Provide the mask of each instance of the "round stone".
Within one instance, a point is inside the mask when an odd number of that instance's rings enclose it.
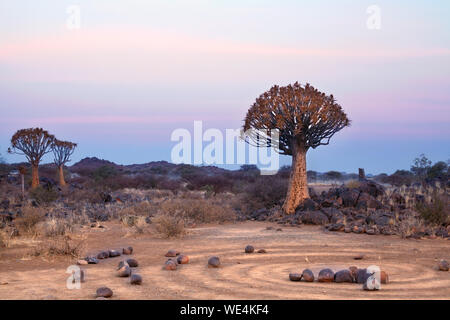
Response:
[[[255,249],[254,248],[253,246],[249,245],[248,244],[245,248],[245,253],[253,253]]]
[[[308,282],[313,282],[315,278],[314,275],[314,273],[309,269],[305,269],[304,271],[303,269],[302,276],[302,280]]]
[[[131,270],[129,266],[128,265],[124,265],[124,266],[120,268],[117,272],[118,276],[121,277],[129,277],[131,274]]]
[[[116,257],[121,255],[121,253],[116,250],[109,250],[109,257]]]
[[[319,272],[318,279],[319,282],[333,282],[334,280],[334,273],[331,269],[327,268],[325,269],[323,269]]]
[[[98,262],[99,262],[97,258],[93,257],[87,257],[86,260],[88,263],[89,264],[98,264]]]
[[[138,274],[133,274],[130,279],[130,284],[135,285],[141,285],[142,283],[142,277]]]
[[[175,257],[179,255],[180,253],[179,251],[172,249],[168,251],[165,255],[167,257]]]
[[[439,261],[438,267],[440,271],[449,271],[449,264],[445,259],[444,261],[443,259]]]
[[[133,259],[127,259],[126,262],[128,263],[129,267],[138,267],[138,265],[139,265],[137,260]]]
[[[109,252],[103,251],[101,253],[100,251],[97,255],[97,259],[104,259],[109,258]]]
[[[189,257],[185,255],[179,255],[177,258],[177,263],[180,264],[188,264],[189,262]]]
[[[170,259],[168,260],[167,260],[163,268],[165,270],[167,270],[172,271],[177,269],[177,264],[174,260]]]
[[[350,270],[341,270],[335,273],[335,282],[338,283],[352,283],[353,281],[353,279],[352,274]]]
[[[113,295],[113,291],[107,287],[100,287],[102,288],[98,288],[96,292],[96,297],[100,297],[107,298],[111,297]]]
[[[384,271],[381,271],[380,274],[380,280],[382,284],[388,284],[389,282],[389,278],[388,274]]]
[[[290,281],[300,281],[302,277],[302,275],[298,273],[290,273],[289,276]]]
[[[219,257],[215,256],[214,256],[210,258],[209,257],[208,263],[208,267],[217,268],[221,265],[220,261]]]
[[[133,253],[133,249],[130,245],[130,247],[125,248],[124,247],[122,251],[124,255],[131,255]]]
[[[360,284],[364,284],[369,276],[368,272],[367,274],[367,269],[358,269],[356,275],[356,282]]]

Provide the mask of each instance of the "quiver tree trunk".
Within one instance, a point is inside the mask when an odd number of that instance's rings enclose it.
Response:
[[[31,184],[32,189],[33,189],[39,186],[39,178],[38,165],[34,164],[32,164],[32,186]]]
[[[309,198],[308,186],[307,183],[306,160],[306,155],[307,149],[301,146],[296,146],[293,151],[292,160],[292,165],[290,178],[287,195],[286,199],[283,206],[283,211],[288,214],[294,213],[296,209],[305,199]]]
[[[63,165],[60,165],[58,168],[58,170],[60,186],[65,186],[66,184],[64,177]]]

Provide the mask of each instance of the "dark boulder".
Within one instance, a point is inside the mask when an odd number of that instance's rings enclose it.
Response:
[[[322,208],[321,211],[322,212],[325,214],[330,221],[331,223],[335,224],[339,223],[343,223],[344,219],[344,217],[343,213],[339,210],[333,207],[328,207],[326,208]]]
[[[357,203],[359,196],[360,192],[358,190],[354,189],[345,189],[340,195],[340,199],[341,197],[344,206],[347,207],[354,207]]]
[[[303,269],[302,275],[302,277],[301,275],[303,281],[309,282],[313,282],[315,278],[314,275],[314,274],[311,270],[307,269],[305,269],[304,271]]]
[[[130,284],[135,285],[141,285],[142,283],[142,277],[138,274],[132,274],[132,275],[130,279]]]
[[[290,273],[289,276],[290,281],[300,281],[302,277],[302,275],[298,273]]]
[[[313,200],[310,198],[308,198],[303,201],[303,203],[295,210],[298,211],[314,211],[319,209],[319,205]]]
[[[325,225],[329,223],[329,219],[328,218],[323,212],[319,211],[306,211],[300,216],[300,220],[301,222],[306,224],[321,225]]]
[[[96,297],[101,297],[108,298],[112,296],[113,295],[113,291],[107,287],[101,287],[96,290]]]
[[[217,268],[221,265],[221,263],[219,257],[215,256],[214,256],[210,258],[209,257],[208,263],[208,267]]]
[[[341,270],[335,273],[335,282],[338,283],[345,283],[343,282],[351,283],[353,282],[353,278],[352,274],[350,270]]]
[[[318,279],[319,282],[333,282],[335,274],[334,273],[331,269],[327,268],[325,269],[323,269],[319,272]]]

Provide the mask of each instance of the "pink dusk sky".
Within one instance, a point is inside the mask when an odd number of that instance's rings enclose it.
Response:
[[[239,128],[248,109],[257,96],[275,84],[284,85],[295,82],[310,83],[323,92],[333,94],[352,120],[352,126],[337,134],[329,145],[310,151],[308,157],[309,169],[321,171],[334,170],[355,172],[359,166],[373,173],[391,173],[397,169],[408,169],[414,157],[424,152],[433,162],[450,159],[450,18],[450,3],[446,1],[282,1],[139,1],[135,0],[109,1],[3,1],[0,6],[0,153],[7,162],[21,161],[23,157],[6,154],[10,137],[17,129],[37,126],[45,128],[61,139],[74,141],[80,144],[72,160],[93,156],[124,164],[170,159],[172,130],[179,128],[193,129],[193,120],[202,120],[204,128]],[[367,28],[368,8],[371,4],[380,9],[379,29]],[[79,28],[67,27],[73,14],[72,5],[79,11]]]

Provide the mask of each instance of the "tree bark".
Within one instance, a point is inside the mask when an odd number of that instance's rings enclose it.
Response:
[[[25,195],[24,179],[24,174],[21,173],[21,185],[22,195],[22,199],[24,199]]]
[[[59,176],[60,186],[66,186],[66,183],[64,177],[63,165],[59,166]]]
[[[298,206],[306,199],[309,198],[308,186],[307,184],[306,161],[306,154],[307,150],[301,146],[296,146],[293,151],[291,172],[287,196],[285,201],[283,207],[284,212],[288,214],[293,214]]]
[[[38,165],[34,165],[33,163],[32,168],[32,189],[33,189],[39,186],[39,180]]]

